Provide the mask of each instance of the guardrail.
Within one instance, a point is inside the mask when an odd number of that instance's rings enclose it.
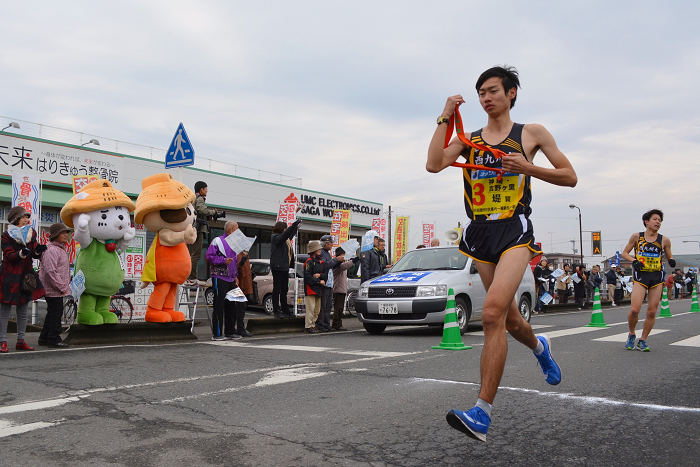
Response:
[[[8,133],[14,133],[18,136],[28,136],[76,145],[88,145],[93,138],[99,141],[99,145],[91,145],[90,147],[127,155],[153,160],[164,161],[166,149],[121,141],[106,137],[52,126],[4,116],[0,116],[0,128],[4,128],[12,122],[20,122],[20,129],[10,128]],[[302,178],[224,162],[212,159],[197,156],[194,166],[195,168],[264,181],[289,185],[302,188]]]

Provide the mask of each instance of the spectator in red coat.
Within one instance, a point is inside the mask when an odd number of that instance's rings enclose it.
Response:
[[[11,224],[1,238],[1,246],[3,254],[2,272],[0,276],[0,353],[8,353],[7,338],[7,330],[10,313],[13,305],[16,306],[17,326],[17,337],[16,350],[35,350],[24,341],[27,322],[27,310],[29,302],[43,297],[45,293],[39,277],[36,278],[36,289],[30,293],[24,292],[21,288],[22,279],[28,273],[33,272],[32,259],[40,259],[43,252],[47,249],[46,245],[40,245],[37,241],[37,233],[31,229],[22,229],[30,224],[31,214],[20,206],[16,206],[9,210],[7,221]]]

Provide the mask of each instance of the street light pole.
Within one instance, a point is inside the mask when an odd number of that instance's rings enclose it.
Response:
[[[574,208],[578,209],[579,226],[580,240],[580,255],[581,259],[580,264],[583,265],[584,263],[583,256],[582,235],[581,211],[579,207],[574,205],[575,204],[571,204],[569,205],[570,209],[574,209]]]

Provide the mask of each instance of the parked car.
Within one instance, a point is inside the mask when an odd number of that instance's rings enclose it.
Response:
[[[250,262],[252,271],[255,276],[254,281],[257,286],[258,298],[258,302],[249,302],[249,306],[261,306],[267,314],[273,314],[272,300],[273,280],[270,266],[269,259],[251,259]],[[293,308],[295,294],[294,289],[294,281],[298,280],[298,295],[299,303],[303,303],[304,294],[303,283],[303,279],[294,279],[294,272],[290,272],[290,278],[289,289],[287,297],[287,303]],[[205,289],[205,298],[208,305],[213,305],[214,297],[214,289],[210,286]]]
[[[381,334],[388,325],[439,325],[444,323],[448,291],[451,287],[454,291],[459,327],[462,334],[466,331],[470,322],[480,321],[486,292],[472,259],[461,253],[457,247],[436,247],[416,250],[407,253],[384,275],[365,282],[361,285],[355,300],[355,308],[359,319],[370,334]],[[527,267],[515,296],[521,314],[528,322],[535,294],[534,278],[531,269]]]

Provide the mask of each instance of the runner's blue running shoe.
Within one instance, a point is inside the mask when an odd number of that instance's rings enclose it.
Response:
[[[638,351],[639,350],[643,352],[650,352],[650,348],[647,345],[645,341],[645,340],[640,339],[637,344]]]
[[[554,360],[551,353],[550,340],[545,334],[535,336],[544,344],[544,350],[541,355],[535,355],[541,368],[547,382],[551,385],[558,385],[561,381],[561,372],[559,366]]]
[[[625,347],[628,350],[634,350],[636,335],[630,334],[628,334],[628,338]]]
[[[491,420],[489,416],[479,407],[475,407],[466,412],[458,410],[452,410],[446,415],[446,419],[450,426],[459,431],[474,439],[482,441],[486,441],[486,436]]]

